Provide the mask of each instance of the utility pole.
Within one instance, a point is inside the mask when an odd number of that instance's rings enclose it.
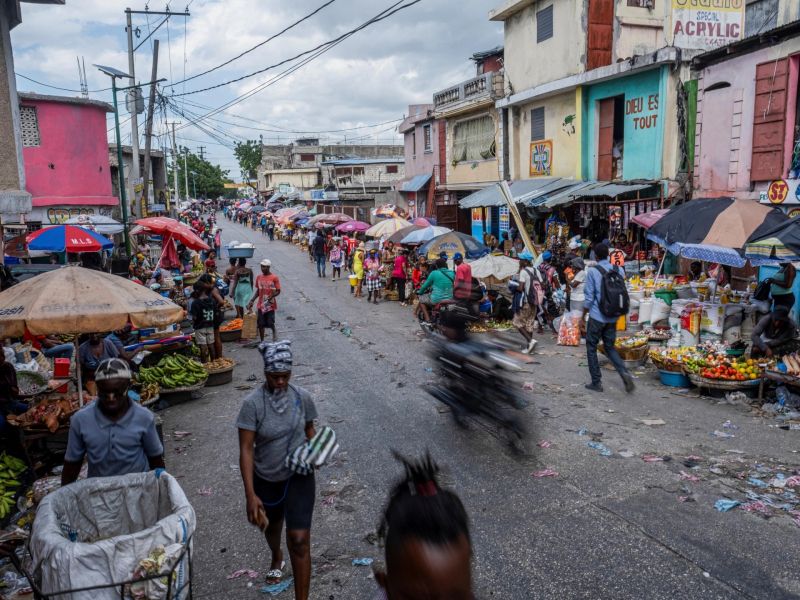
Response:
[[[175,122],[171,123],[172,137],[173,168],[174,189],[175,191],[176,208],[180,206],[180,193],[178,179],[178,169],[179,161],[175,133]]]
[[[151,165],[151,142],[153,123],[153,115],[155,106],[156,84],[158,65],[159,40],[155,39],[153,43],[153,56],[150,92],[146,122],[144,166],[142,202],[142,214],[144,215],[146,208],[150,202],[148,202],[150,193],[149,184]]]
[[[129,177],[128,187],[133,208],[132,217],[136,214],[134,181],[139,178],[140,166],[138,128],[138,116],[136,112],[136,101],[138,94],[135,78],[135,66],[134,53],[155,31],[149,35],[134,49],[133,42],[134,31],[132,21],[132,14],[163,16],[165,21],[174,16],[180,16],[188,18],[190,14],[187,6],[185,12],[170,12],[167,8],[165,12],[153,11],[137,11],[125,8],[126,20],[126,27],[128,46],[129,73],[132,87],[131,92],[134,98],[133,105],[134,109],[131,113],[131,124],[132,168]]]
[[[204,156],[205,146],[199,146],[198,148],[198,152],[200,156],[201,160],[204,160]]]
[[[186,196],[187,200],[190,198],[188,182],[188,148],[184,147],[184,168],[185,182]]]
[[[126,27],[128,46],[128,57],[130,81],[131,88],[127,93],[133,97],[133,101],[128,103],[132,108],[130,114],[131,132],[132,166],[128,181],[128,194],[131,204],[131,216],[136,217],[137,211],[135,189],[135,182],[139,178],[140,172],[139,140],[138,129],[138,116],[137,111],[138,89],[136,88],[134,51],[133,42],[132,11],[128,8],[126,11]]]

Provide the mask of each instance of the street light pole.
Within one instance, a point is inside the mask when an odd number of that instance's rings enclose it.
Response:
[[[192,177],[193,189],[193,193],[194,199],[197,199],[196,184],[195,176],[195,172],[193,172],[191,173]]]
[[[117,148],[119,189],[121,206],[124,241],[126,252],[130,257],[130,244],[128,222],[127,199],[125,184],[123,154],[122,149],[117,96],[116,77],[112,76],[112,90],[116,137],[116,144]]]

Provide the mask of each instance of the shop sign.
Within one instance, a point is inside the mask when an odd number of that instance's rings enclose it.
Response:
[[[474,208],[471,210],[471,214],[472,222],[475,223],[482,223],[483,219],[482,210],[482,208]]]
[[[552,140],[539,140],[541,141],[532,142],[530,146],[530,174],[532,177],[541,176],[550,176],[552,171],[553,147]]]
[[[745,0],[672,0],[673,45],[679,48],[707,50],[724,46],[742,38],[744,29],[745,7]]]
[[[501,233],[509,230],[510,220],[510,213],[509,208],[504,206],[499,208],[499,230]]]
[[[96,214],[94,207],[57,208],[47,208],[46,215],[47,221],[53,225],[59,225],[64,223],[71,218],[84,215],[89,216],[97,214],[110,217],[112,216],[112,208],[98,207]]]
[[[759,202],[763,204],[780,205],[793,205],[800,204],[800,179],[780,179],[771,182],[766,190],[759,191]]]

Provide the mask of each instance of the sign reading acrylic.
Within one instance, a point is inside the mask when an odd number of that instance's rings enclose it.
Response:
[[[672,11],[673,45],[679,48],[694,49],[711,49],[723,46],[742,38],[744,30],[745,0],[672,0]]]
[[[530,143],[530,174],[532,177],[539,176],[551,176],[553,157],[553,147],[552,140],[541,140]]]

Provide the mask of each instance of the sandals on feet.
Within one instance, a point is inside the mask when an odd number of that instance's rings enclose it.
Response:
[[[273,585],[281,582],[283,575],[283,569],[285,568],[286,564],[285,560],[281,562],[281,567],[278,569],[273,569],[267,572],[265,579],[265,582],[269,585]]]

